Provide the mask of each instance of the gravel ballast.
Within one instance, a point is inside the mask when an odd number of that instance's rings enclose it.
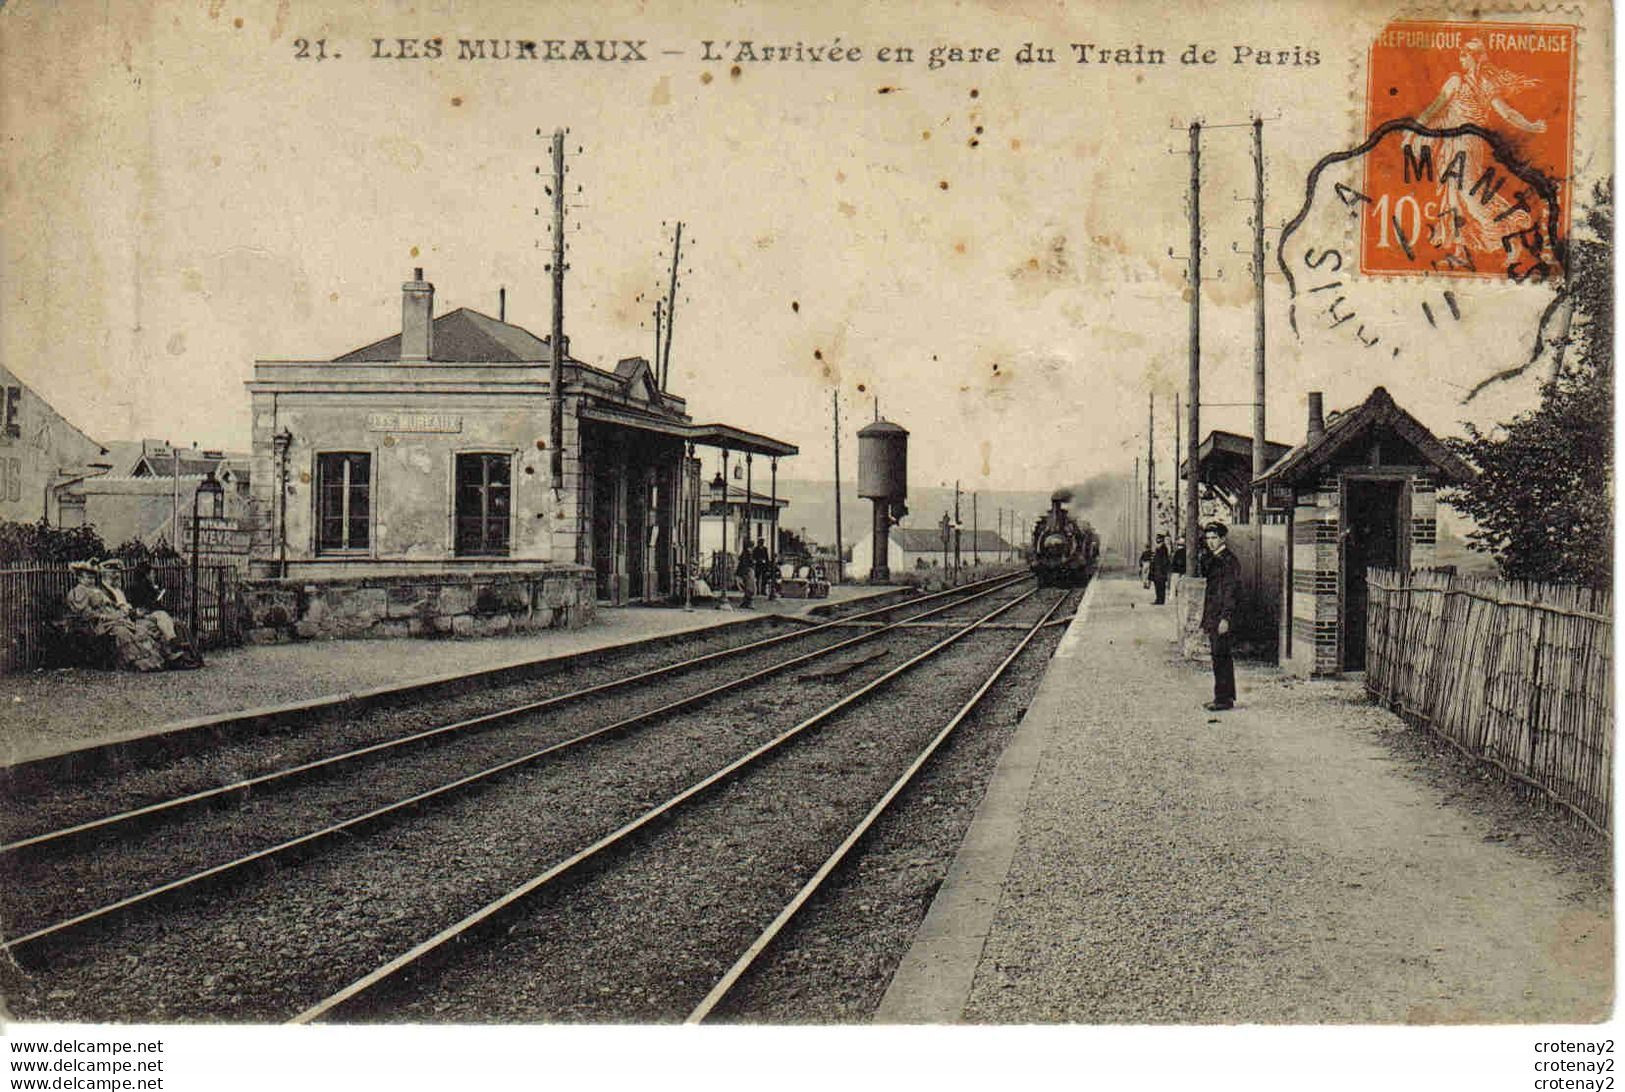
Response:
[[[635,734],[607,760],[603,751],[571,757],[549,768],[517,775],[505,785],[435,810],[432,822],[394,824],[316,861],[277,871],[251,890],[233,892],[160,916],[140,917],[114,926],[104,937],[65,954],[46,974],[18,979],[8,989],[15,1013],[46,1019],[283,1019],[322,992],[368,970],[380,952],[397,951],[526,875],[526,866],[555,859],[727,759],[720,756],[810,708],[817,686],[753,694],[728,711],[678,717],[654,730]],[[922,647],[936,635],[914,631],[898,637],[905,647]],[[871,668],[877,674],[891,665],[883,661]]]

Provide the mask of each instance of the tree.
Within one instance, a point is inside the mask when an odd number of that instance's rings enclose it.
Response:
[[[1588,235],[1569,242],[1566,283],[1544,317],[1533,360],[1549,351],[1553,370],[1542,386],[1540,406],[1486,432],[1466,424],[1466,436],[1447,442],[1480,473],[1473,482],[1448,492],[1445,499],[1472,518],[1479,528],[1468,536],[1471,547],[1492,554],[1504,577],[1609,588],[1612,574],[1612,470],[1613,408],[1612,324],[1612,179],[1595,187],[1585,218]]]

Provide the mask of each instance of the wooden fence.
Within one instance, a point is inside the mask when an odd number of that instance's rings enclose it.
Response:
[[[66,614],[65,596],[76,580],[65,564],[25,563],[0,567],[0,674],[35,668],[44,664],[55,642],[52,626]],[[199,565],[197,611],[199,644],[205,649],[241,644],[241,613],[237,570],[232,565]],[[191,609],[191,572],[189,564],[180,561],[155,563],[152,567],[153,581],[166,592],[161,605],[178,621],[189,625]]]
[[[1429,727],[1468,755],[1491,764],[1516,781],[1537,790],[1599,832],[1611,837],[1613,695],[1611,597],[1606,593],[1570,586],[1469,579],[1433,572],[1400,573],[1376,568],[1367,571],[1369,595],[1366,688],[1413,723]]]

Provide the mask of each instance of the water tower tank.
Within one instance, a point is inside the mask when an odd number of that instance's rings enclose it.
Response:
[[[890,501],[901,501],[906,498],[907,440],[909,432],[897,424],[881,419],[873,422],[858,432],[858,496],[865,498]]]

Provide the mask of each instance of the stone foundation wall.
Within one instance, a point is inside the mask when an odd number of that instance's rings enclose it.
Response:
[[[273,579],[250,581],[242,586],[245,640],[259,644],[309,639],[490,636],[583,626],[592,620],[596,601],[595,578],[590,567],[559,564],[532,570],[455,574],[422,574],[337,578],[325,580]]]

